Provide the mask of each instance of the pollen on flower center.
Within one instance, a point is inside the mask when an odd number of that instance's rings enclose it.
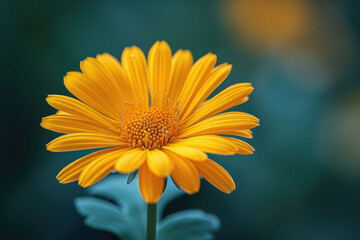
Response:
[[[159,149],[163,146],[172,141],[176,139],[178,132],[178,121],[175,115],[164,110],[155,107],[151,107],[143,110],[135,111],[126,117],[123,122],[124,126],[125,139],[129,147],[138,147],[144,149]]]

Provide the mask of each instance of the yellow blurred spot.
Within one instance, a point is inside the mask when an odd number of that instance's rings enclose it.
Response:
[[[229,0],[227,6],[226,14],[231,22],[231,26],[237,35],[238,33],[247,45],[257,48],[283,46],[295,41],[307,31],[309,26],[310,10],[307,0]]]

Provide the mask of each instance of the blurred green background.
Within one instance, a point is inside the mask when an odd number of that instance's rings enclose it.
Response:
[[[137,44],[146,54],[155,40],[166,40],[174,52],[179,48],[190,49],[196,59],[210,51],[218,55],[218,63],[227,62],[233,64],[232,73],[216,92],[236,82],[251,82],[255,87],[249,102],[235,109],[253,114],[261,119],[261,126],[254,130],[254,139],[248,141],[257,149],[253,156],[212,157],[227,169],[237,184],[237,190],[230,195],[222,193],[203,181],[200,193],[192,196],[183,196],[168,206],[166,213],[191,208],[199,208],[217,215],[222,220],[222,226],[215,239],[271,239],[277,240],[360,239],[360,94],[359,67],[360,7],[358,1],[264,0],[141,1],[91,0],[86,1],[0,0],[1,102],[0,133],[1,227],[1,239],[110,239],[114,236],[81,227],[81,218],[73,207],[73,197],[85,195],[84,190],[75,184],[59,185],[55,177],[64,166],[85,153],[52,153],[45,150],[45,144],[58,135],[40,128],[41,118],[55,111],[44,102],[47,94],[68,94],[61,79],[68,71],[79,70],[80,60],[106,51],[119,58],[124,47]]]

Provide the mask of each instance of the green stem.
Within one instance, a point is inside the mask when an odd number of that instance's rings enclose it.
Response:
[[[149,240],[156,240],[156,233],[157,215],[157,205],[156,203],[154,204],[148,204],[147,207],[147,228],[146,239]]]

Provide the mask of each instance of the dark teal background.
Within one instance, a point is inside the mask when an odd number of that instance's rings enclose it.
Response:
[[[254,139],[247,141],[257,149],[253,156],[211,156],[228,170],[237,184],[237,189],[230,196],[222,193],[203,181],[200,194],[182,197],[168,206],[166,213],[191,208],[199,208],[217,215],[222,220],[222,226],[215,239],[286,240],[315,240],[360,239],[360,155],[359,16],[359,4],[355,1],[306,1],[308,8],[303,15],[309,30],[292,36],[291,40],[282,38],[281,26],[259,24],[265,28],[271,27],[281,37],[253,37],[251,27],[239,28],[235,1],[174,1],[118,1],[114,0],[96,1],[50,1],[0,0],[0,48],[1,58],[0,131],[1,239],[41,239],[56,238],[77,228],[81,219],[74,209],[73,197],[85,195],[84,190],[75,183],[64,185],[58,184],[55,176],[68,163],[83,155],[83,152],[69,153],[53,153],[46,151],[45,144],[58,135],[40,128],[41,118],[55,112],[45,101],[47,94],[69,94],[63,85],[63,77],[67,71],[79,70],[80,60],[106,51],[119,58],[125,46],[138,45],[146,54],[155,40],[166,40],[174,52],[179,48],[190,49],[196,59],[210,51],[218,55],[218,63],[227,62],[233,64],[232,73],[216,92],[236,82],[252,82],[255,88],[247,103],[234,109],[251,113],[261,118],[261,125],[254,130]],[[84,230],[75,232],[71,239],[99,238],[112,236]],[[287,6],[271,2],[280,11],[268,13],[288,22]],[[240,18],[244,26],[252,26],[249,21],[260,21],[257,15],[249,19]]]

